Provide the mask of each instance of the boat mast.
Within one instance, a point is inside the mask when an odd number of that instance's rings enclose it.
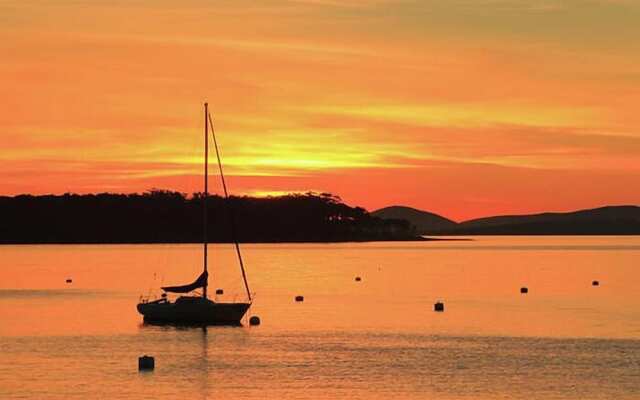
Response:
[[[205,131],[204,134],[205,142],[204,165],[204,188],[203,211],[203,263],[204,273],[208,273],[207,268],[208,245],[207,230],[208,223],[207,216],[208,184],[208,121],[209,123],[208,114],[208,103],[204,102]],[[203,298],[207,299],[207,293],[208,279],[203,286]]]

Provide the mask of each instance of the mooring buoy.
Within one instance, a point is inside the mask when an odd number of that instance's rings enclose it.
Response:
[[[355,279],[356,282],[360,282],[361,281],[361,277],[360,276],[356,276]]]
[[[66,281],[66,283],[72,283],[72,279],[71,278],[67,278]]]
[[[304,296],[298,295],[299,296],[295,296],[295,301],[298,302],[303,302],[304,300]]]
[[[520,292],[522,294],[527,294],[528,292],[528,288],[526,287],[521,287]]]
[[[599,286],[599,281],[595,280],[593,281],[592,282],[592,286]]]
[[[437,312],[444,312],[444,303],[443,303],[439,301],[434,304],[434,311]]]
[[[220,288],[218,288],[215,293],[217,294],[215,295],[222,295],[224,294],[224,290]]]
[[[252,326],[256,326],[260,325],[261,321],[259,317],[257,316],[252,316],[249,320],[249,324]]]
[[[153,357],[145,355],[143,356],[138,358],[138,365],[139,371],[152,370],[153,370],[155,366],[155,362],[154,357]]]

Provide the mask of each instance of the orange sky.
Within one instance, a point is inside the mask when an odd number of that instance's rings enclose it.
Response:
[[[148,0],[88,1],[0,0],[0,138],[1,194],[85,192],[140,192],[155,187],[191,192],[200,190],[202,102],[207,100],[212,108],[233,193],[257,194],[312,190],[334,192],[351,204],[373,209],[395,203],[430,210],[458,220],[499,213],[518,213],[640,203],[640,2],[629,0],[464,0],[262,1]]]

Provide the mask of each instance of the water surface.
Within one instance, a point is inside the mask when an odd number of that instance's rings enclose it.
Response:
[[[224,328],[180,328],[143,325],[135,309],[139,296],[156,293],[159,285],[187,283],[200,274],[202,253],[198,245],[57,245],[0,247],[0,398],[82,399],[87,398],[232,398],[355,399],[385,398],[412,399],[581,399],[640,398],[640,297],[638,293],[640,237],[477,237],[468,242],[445,242],[245,245],[244,250],[251,288],[257,295],[250,314],[262,317],[260,327]],[[225,288],[220,300],[242,299],[244,289],[231,246],[213,245],[211,255],[212,288]],[[154,373],[137,373],[137,356],[144,354],[155,355],[157,367]],[[433,302],[445,302],[445,313],[433,313]],[[306,296],[303,304],[292,301],[298,294]],[[521,286],[529,287],[528,295],[520,295]]]

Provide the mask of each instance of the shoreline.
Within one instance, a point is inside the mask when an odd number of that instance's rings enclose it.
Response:
[[[477,241],[472,236],[524,237],[525,236],[540,237],[545,236],[554,237],[627,237],[640,236],[640,234],[612,234],[607,234],[492,234],[471,234],[467,235],[459,234],[443,235],[443,237],[435,235],[407,238],[379,239],[375,238],[367,239],[343,240],[279,240],[257,241],[242,241],[238,244],[332,244],[347,243],[398,242],[464,242]],[[193,241],[45,241],[7,241],[0,242],[0,246],[41,245],[141,245],[156,244],[163,245],[186,244],[201,245],[203,242]],[[209,244],[233,244],[233,241],[210,241]]]
[[[418,238],[396,239],[373,239],[351,240],[325,240],[321,241],[313,240],[252,241],[239,242],[240,245],[247,244],[326,244],[349,243],[393,242],[420,242],[443,241],[474,241],[470,238],[445,238],[423,237]],[[157,244],[162,245],[185,244],[201,245],[203,242],[187,241],[138,241],[134,242],[130,241],[103,241],[99,242],[83,241],[72,242],[66,241],[48,241],[46,242],[1,242],[0,246],[23,245],[138,245]],[[209,244],[232,244],[235,242],[229,241],[210,241]]]
[[[239,244],[323,244],[389,242],[460,242],[477,241],[472,236],[524,237],[525,236],[540,237],[545,236],[554,237],[629,237],[640,236],[640,234],[613,234],[609,233],[593,234],[545,234],[523,233],[521,234],[470,234],[466,235],[462,234],[438,235],[427,235],[418,237],[383,239],[378,238],[335,240],[278,240],[256,241],[240,241]],[[203,242],[195,241],[116,241],[8,241],[0,242],[0,246],[39,245],[136,245],[159,244],[163,245],[184,244],[190,244],[199,245]],[[233,244],[233,241],[209,241],[208,244]]]

